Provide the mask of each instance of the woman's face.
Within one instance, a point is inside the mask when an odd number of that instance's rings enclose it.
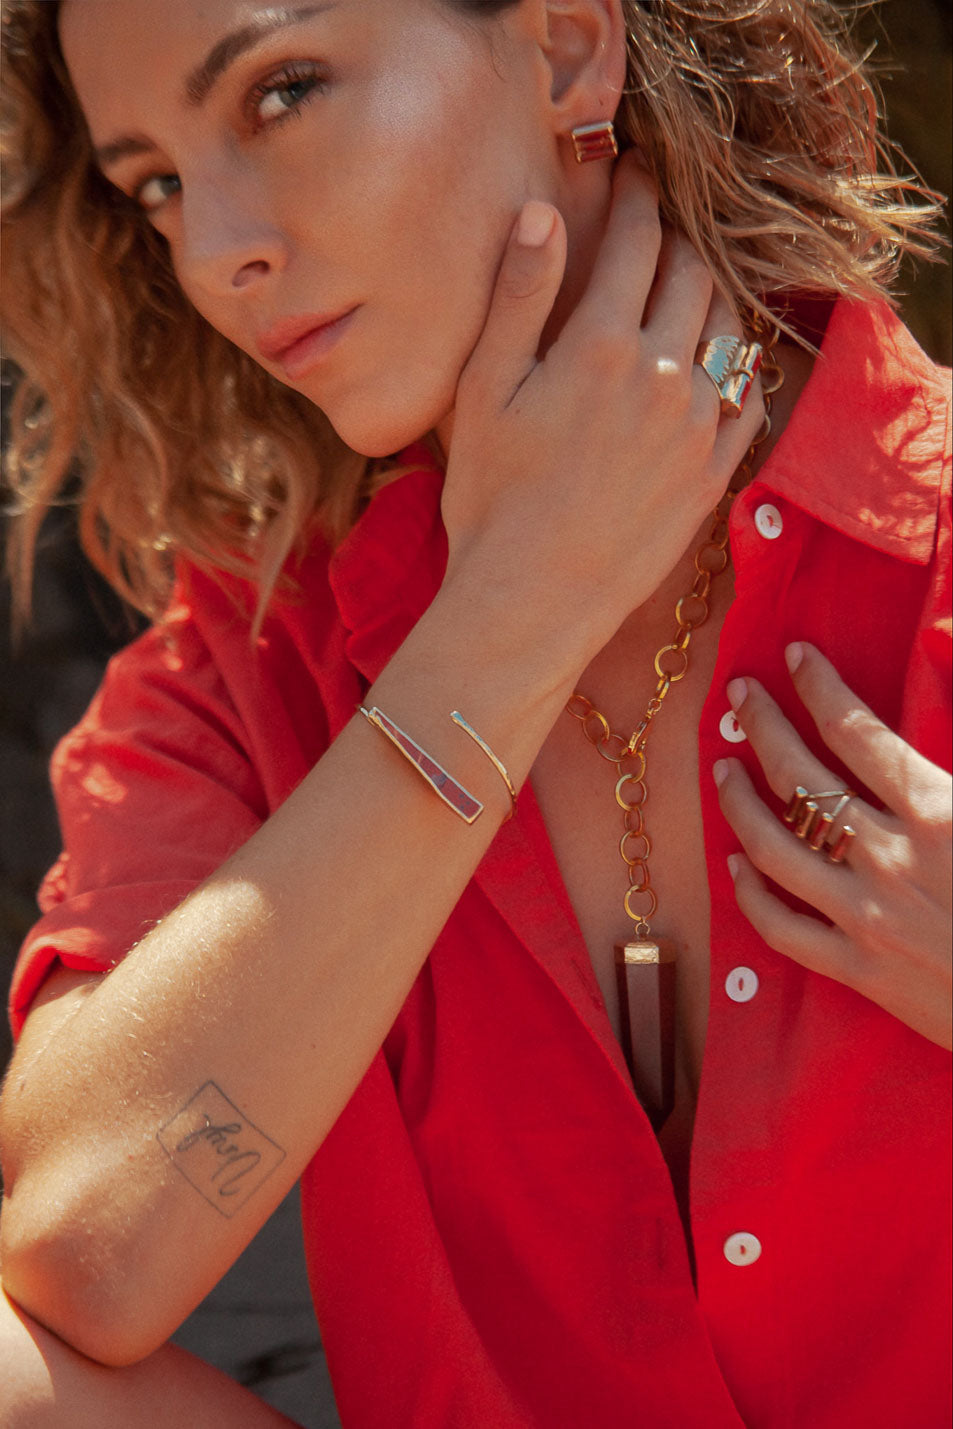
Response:
[[[528,196],[565,204],[565,161],[550,117],[552,76],[539,35],[540,4],[518,4],[492,20],[476,20],[437,0],[305,0],[298,8],[263,8],[253,0],[168,0],[146,6],[129,0],[66,0],[60,24],[64,53],[107,177],[140,202],[168,242],[183,290],[208,321],[268,370],[322,408],[347,444],[367,455],[387,455],[439,425],[452,408],[457,380],[483,325],[495,273],[516,212]]]

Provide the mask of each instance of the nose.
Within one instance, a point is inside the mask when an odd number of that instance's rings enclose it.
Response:
[[[284,269],[288,260],[287,241],[261,193],[255,194],[252,184],[224,183],[219,179],[215,182],[183,182],[182,236],[178,262],[182,284],[215,300],[235,295],[237,290],[251,295]]]

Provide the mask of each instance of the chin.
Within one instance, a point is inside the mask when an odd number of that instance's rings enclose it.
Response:
[[[371,459],[380,459],[393,456],[411,444],[427,435],[427,430],[415,431],[413,435],[369,435],[360,434],[353,436],[335,426],[335,431],[347,447],[359,455]]]
[[[401,410],[390,409],[385,401],[375,404],[372,410],[354,411],[337,411],[322,408],[338,436],[352,451],[370,459],[385,458],[426,437],[446,418],[453,408],[452,392],[440,402],[414,404],[413,411],[408,404]]]

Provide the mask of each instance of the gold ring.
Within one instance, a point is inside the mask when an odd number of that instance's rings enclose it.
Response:
[[[760,344],[730,335],[723,335],[699,344],[694,360],[712,381],[719,396],[722,415],[736,418],[740,416],[763,359],[763,350]]]
[[[797,785],[782,815],[783,822],[791,826],[796,837],[804,841],[812,851],[825,853],[829,861],[835,863],[843,863],[850,843],[856,836],[856,830],[845,824],[836,835],[832,832],[835,820],[855,795],[851,789],[839,789],[811,794],[802,786]],[[822,811],[819,806],[820,802],[829,799],[838,799],[833,812]]]

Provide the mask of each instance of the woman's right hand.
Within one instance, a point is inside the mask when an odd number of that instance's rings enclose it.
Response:
[[[694,359],[699,341],[724,333],[741,335],[741,325],[686,238],[660,224],[654,181],[630,152],[617,165],[610,216],[588,289],[542,360],[536,353],[565,272],[566,232],[557,210],[534,200],[523,207],[503,256],[484,329],[459,380],[443,505],[450,546],[449,578],[467,568],[545,623],[564,617],[578,628],[582,610],[594,625],[581,634],[592,655],[668,575],[721,495],[761,425],[764,410],[757,385],[739,421],[721,420],[717,391]],[[519,241],[523,223],[547,231],[537,246]]]

